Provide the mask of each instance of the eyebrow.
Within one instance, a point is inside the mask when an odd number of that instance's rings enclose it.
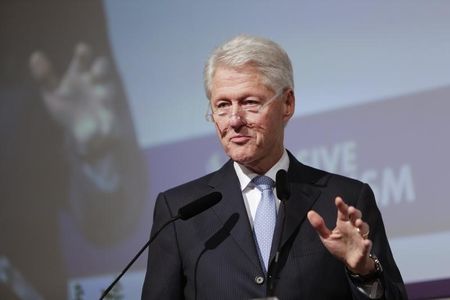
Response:
[[[220,97],[215,100],[216,99],[212,99],[212,102],[229,101],[239,101],[244,100],[250,97],[254,97],[260,100],[264,100],[268,97],[266,97],[259,95],[248,93],[244,94],[244,95],[237,98],[231,98],[231,99],[227,97]],[[269,97],[268,99],[270,99]]]

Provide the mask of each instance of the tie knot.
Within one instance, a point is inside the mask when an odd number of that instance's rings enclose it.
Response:
[[[266,176],[256,176],[252,181],[260,191],[271,189],[274,187],[275,183],[270,177]]]

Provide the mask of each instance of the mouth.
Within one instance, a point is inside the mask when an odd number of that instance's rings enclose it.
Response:
[[[229,140],[230,140],[230,142],[237,144],[243,144],[250,140],[251,138],[250,136],[244,135],[234,135],[236,136],[232,136]]]

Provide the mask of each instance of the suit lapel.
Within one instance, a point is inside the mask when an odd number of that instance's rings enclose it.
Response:
[[[216,190],[222,193],[222,200],[212,208],[219,218],[222,224],[223,224],[229,219],[231,215],[236,213],[240,216],[238,221],[231,231],[230,234],[238,246],[244,253],[247,258],[257,267],[261,270],[261,267],[250,223],[243,199],[239,181],[234,169],[232,160],[230,160],[214,175],[208,184]]]
[[[291,184],[291,196],[286,205],[286,214],[285,227],[282,239],[282,246],[305,219],[308,211],[310,210],[314,203],[321,193],[319,189],[315,189],[310,187],[305,184],[295,183],[295,182]]]
[[[288,180],[290,184],[291,194],[286,204],[286,215],[284,231],[281,238],[281,226],[278,226],[277,231],[276,242],[272,247],[272,257],[276,253],[279,239],[282,239],[280,246],[283,247],[304,221],[305,221],[307,213],[312,207],[320,195],[322,187],[325,186],[328,179],[327,173],[304,165],[297,161],[293,155],[288,152],[290,160],[290,163],[288,173]],[[284,212],[280,209],[279,221],[281,221]]]

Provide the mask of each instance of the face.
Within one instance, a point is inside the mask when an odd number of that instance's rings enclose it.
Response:
[[[229,107],[232,112],[231,116],[214,117],[217,133],[227,155],[233,160],[245,166],[258,174],[262,174],[269,170],[281,157],[283,152],[284,128],[294,111],[295,98],[292,90],[286,91],[274,100],[270,101],[275,95],[274,91],[263,84],[262,78],[255,67],[248,65],[237,69],[221,66],[217,68],[211,84],[211,106],[215,108],[225,105]],[[253,105],[254,102],[263,105],[261,110],[256,114],[245,112],[243,108],[247,105]]]

